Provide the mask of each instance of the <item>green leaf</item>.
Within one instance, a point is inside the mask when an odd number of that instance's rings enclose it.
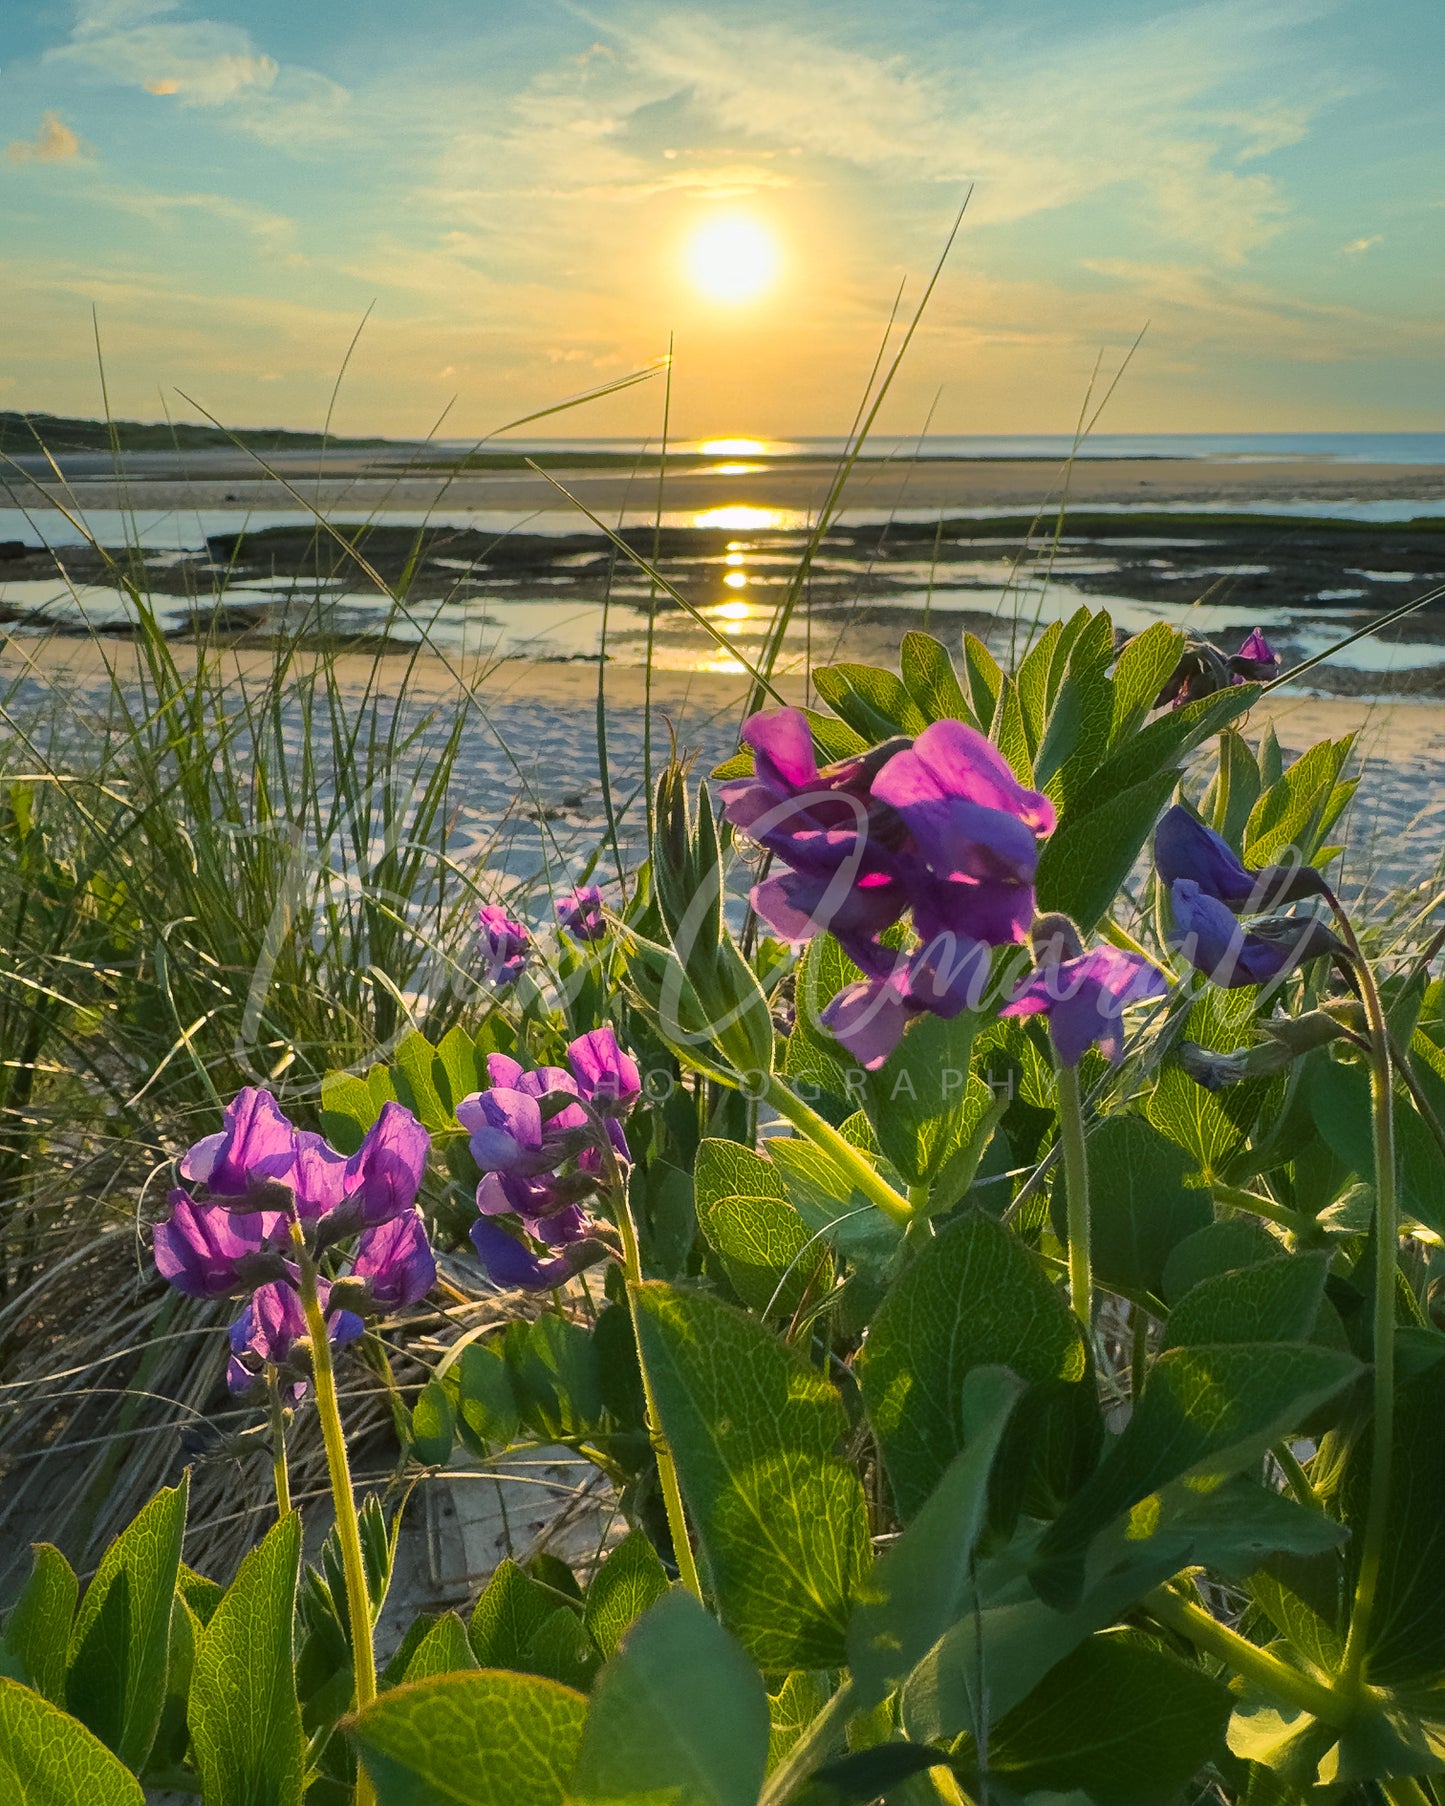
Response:
[[[349,1724],[366,1771],[376,1787],[379,1806],[548,1806],[563,1806],[588,1704],[581,1694],[539,1676],[485,1671],[474,1674],[455,1674],[414,1682],[381,1695]]]
[[[11,1653],[21,1661],[34,1687],[54,1705],[62,1707],[66,1704],[66,1659],[78,1595],[78,1580],[64,1555],[51,1544],[33,1545],[31,1575],[5,1624],[4,1641]]]
[[[109,1546],[84,1596],[70,1635],[66,1689],[67,1706],[130,1768],[140,1770],[151,1748],[163,1709],[172,1611],[185,1521],[189,1478],[177,1487],[160,1491]]]
[[[859,1382],[900,1515],[911,1520],[937,1485],[952,1459],[965,1447],[965,1382],[975,1367],[1004,1366],[1030,1385],[1055,1380],[1084,1382],[1090,1363],[1077,1322],[1033,1253],[1017,1238],[986,1215],[971,1214],[950,1223],[915,1258],[884,1299],[857,1365]]]
[[[1087,1137],[1092,1232],[1091,1243],[1094,1272],[1101,1283],[1133,1292],[1160,1294],[1167,1259],[1176,1244],[1213,1222],[1213,1203],[1208,1191],[1185,1183],[1191,1167],[1185,1155],[1155,1128],[1137,1116],[1115,1116],[1102,1121]],[[1066,1239],[1065,1190],[1060,1183],[1053,1206],[1054,1229],[1061,1239]]]
[[[1334,790],[1352,746],[1353,734],[1336,741],[1323,740],[1309,749],[1262,793],[1249,817],[1244,833],[1244,857],[1252,867],[1276,862],[1287,849],[1295,848],[1306,862],[1314,856]]]
[[[1245,824],[1260,794],[1262,781],[1259,766],[1252,750],[1240,732],[1230,727],[1221,733],[1219,752],[1221,781],[1225,783],[1224,808],[1221,819],[1217,803],[1214,827],[1236,850],[1241,849]]]
[[[902,1537],[888,1549],[861,1587],[848,1632],[848,1663],[862,1709],[884,1698],[956,1620],[971,1586],[974,1548],[986,1517],[990,1475],[1013,1410],[1025,1385],[1004,1367],[975,1367],[967,1377],[960,1397],[967,1444],[954,1458]]]
[[[220,1584],[195,1572],[182,1561],[178,1571],[177,1592],[186,1602],[202,1626],[208,1624],[226,1590]]]
[[[338,1151],[348,1155],[356,1152],[380,1113],[383,1102],[376,1099],[365,1080],[351,1073],[329,1072],[323,1076],[319,1117],[321,1131]]]
[[[1340,1161],[1362,1179],[1373,1184],[1374,1168],[1369,1080],[1364,1068],[1327,1060],[1313,1063],[1309,1075],[1309,1105],[1321,1138]],[[1406,1100],[1396,1097],[1394,1112],[1400,1209],[1440,1235],[1445,1235],[1445,1160],[1425,1123]]]
[[[785,1048],[784,1071],[796,1083],[811,1084],[839,1100],[854,1096],[862,1081],[862,1071],[820,1019],[822,1011],[838,992],[862,975],[831,935],[819,934],[810,941],[797,968],[795,983],[796,1021]]]
[[[444,1465],[450,1457],[455,1437],[455,1420],[451,1401],[443,1382],[432,1376],[426,1383],[418,1396],[411,1413],[411,1431],[413,1451],[417,1460],[424,1466],[437,1467]]]
[[[702,1545],[723,1618],[762,1668],[770,1672],[837,1665],[841,1661],[850,1599],[871,1555],[862,1490],[856,1473],[836,1452],[847,1423],[837,1391],[753,1320],[707,1296],[648,1281],[636,1290],[642,1353],[655,1390],[662,1426],[676,1460],[686,1504]]]
[[[971,1047],[981,1018],[969,1010],[950,1020],[926,1012],[909,1025],[898,1046],[879,1069],[866,1075],[864,1086],[867,1113],[883,1153],[909,1185],[926,1184],[940,1176],[952,1158],[967,1153],[993,1098],[981,1080],[970,1086]]]
[[[1191,1476],[1199,1491],[1237,1471],[1355,1378],[1361,1366],[1349,1356],[1313,1347],[1270,1343],[1171,1348],[1152,1365],[1142,1396],[1121,1435],[1045,1535],[1034,1577],[1040,1595],[1065,1606],[1078,1598],[1083,1558],[1092,1540],[1105,1525],[1172,1481]]]
[[[818,1277],[833,1265],[828,1243],[812,1236],[791,1205],[769,1197],[738,1197],[715,1201],[698,1216],[707,1242],[717,1254],[731,1283],[743,1302],[760,1314],[791,1318]]]
[[[512,1362],[513,1346],[509,1339],[507,1350],[517,1395],[527,1417],[547,1436],[573,1436],[586,1433],[596,1425],[602,1406],[597,1359],[590,1337],[583,1326],[549,1312],[536,1319],[529,1327]]]
[[[1075,814],[1099,807],[1120,792],[1136,787],[1172,768],[1176,773],[1187,754],[1209,737],[1246,712],[1260,697],[1258,685],[1239,685],[1166,712],[1121,742],[1095,773],[1096,780],[1087,794],[1076,801]]]
[[[1114,718],[1111,739],[1116,745],[1132,737],[1153,706],[1155,699],[1176,667],[1183,649],[1185,636],[1180,630],[1162,621],[1154,624],[1128,641],[1122,650],[1113,670]]]
[[[498,1565],[474,1607],[469,1629],[470,1642],[481,1668],[529,1669],[533,1641],[544,1622],[559,1606],[554,1595],[530,1577],[509,1557]]]
[[[964,636],[963,645],[966,686],[974,717],[983,728],[992,722],[1005,674],[978,635],[968,632]]]
[[[1095,771],[1107,753],[1114,708],[1111,682],[1100,668],[1086,665],[1082,670],[1070,670],[1054,703],[1036,762],[1035,781],[1062,800],[1065,809],[1087,795],[1092,801],[1092,785]]]
[[[293,1631],[300,1557],[300,1518],[293,1510],[273,1527],[262,1543],[245,1556],[235,1578],[201,1636],[196,1653],[188,1713],[194,1751],[206,1806],[298,1806],[305,1776],[305,1745],[294,1677]]]
[[[404,1682],[423,1680],[439,1675],[477,1669],[478,1665],[469,1642],[466,1627],[455,1611],[449,1611],[442,1614],[434,1621],[411,1655],[400,1678]]]
[[[918,631],[910,631],[903,636],[900,655],[900,670],[905,687],[928,723],[944,719],[958,719],[976,728],[982,727],[978,716],[965,697],[947,650],[936,638]]]
[[[1015,668],[1014,680],[1030,749],[1037,749],[1043,736],[1048,697],[1049,677],[1063,629],[1063,623],[1056,621],[1047,625],[1030,646]]]
[[[607,1556],[588,1587],[583,1614],[583,1625],[604,1658],[615,1654],[626,1631],[644,1612],[670,1590],[666,1573],[648,1537],[640,1530],[632,1530]]]
[[[1196,1285],[1217,1275],[1237,1271],[1280,1256],[1281,1242],[1258,1222],[1241,1216],[1212,1223],[1181,1240],[1172,1250],[1165,1263],[1161,1297],[1173,1306]]]
[[[1445,1675],[1445,1522],[1440,1503],[1445,1494],[1445,1342],[1431,1332],[1404,1331],[1397,1338],[1398,1379],[1395,1398],[1388,1523],[1370,1627],[1366,1674],[1376,1684],[1439,1682]],[[1339,1499],[1354,1535],[1347,1551],[1348,1586],[1353,1591],[1369,1498],[1373,1437],[1368,1425],[1348,1450]]]
[[[432,1044],[420,1032],[412,1031],[397,1045],[393,1057],[393,1070],[399,1101],[412,1111],[429,1131],[436,1133],[457,1126],[449,1098],[443,1098],[443,1089],[450,1090],[445,1071]]]
[[[810,1234],[819,1236],[853,1259],[873,1263],[886,1259],[894,1251],[901,1234],[898,1224],[883,1215],[871,1201],[853,1187],[851,1181],[816,1144],[797,1135],[769,1138],[773,1166],[782,1176],[788,1199]]]
[[[688,1593],[678,1590],[655,1604],[629,1632],[619,1653],[604,1667],[593,1693],[568,1799],[577,1806],[755,1806],[764,1778],[769,1742],[768,1699],[760,1677],[733,1637]]]
[[[456,1103],[486,1087],[488,1078],[485,1060],[479,1056],[476,1042],[459,1026],[453,1026],[438,1044],[437,1053],[446,1081],[444,1101],[450,1118],[454,1119]]]
[[[1310,1338],[1322,1301],[1331,1255],[1322,1252],[1282,1255],[1238,1272],[1224,1273],[1205,1280],[1188,1292],[1170,1313],[1163,1347],[1234,1343],[1303,1342]]]
[[[1232,1119],[1222,1099],[1198,1083],[1180,1067],[1170,1065],[1163,1069],[1145,1107],[1148,1120],[1188,1155],[1207,1179],[1222,1178],[1227,1161],[1245,1139],[1242,1131]]]
[[[817,668],[811,673],[814,686],[842,720],[871,745],[898,735],[917,735],[929,723],[898,677],[883,668],[848,663]]]
[[[8,1806],[144,1806],[144,1794],[133,1774],[89,1731],[38,1693],[11,1679],[0,1677],[0,1795]]]
[[[488,1342],[467,1343],[453,1369],[457,1388],[456,1411],[459,1431],[472,1448],[484,1457],[511,1444],[517,1435],[520,1420],[517,1399],[508,1365],[500,1352]]]
[[[1222,1751],[1232,1698],[1223,1684],[1133,1632],[1115,1631],[1094,1636],[1062,1660],[1023,1703],[1005,1714],[989,1729],[988,1772],[1023,1795],[1047,1791],[1081,1793],[1097,1806],[1169,1806],[1208,1759]]]
[[[1068,809],[1041,853],[1037,874],[1038,908],[1045,911],[1059,911],[1070,916],[1085,933],[1093,929],[1111,907],[1173,791],[1178,772],[1172,766],[1113,796],[1102,790],[1102,777],[1093,788],[1107,798],[1085,813]]]
[[[1030,786],[1033,782],[1032,756],[1034,747],[1029,735],[1026,715],[1017,685],[1013,679],[1005,677],[998,696],[989,733],[1021,783]]]

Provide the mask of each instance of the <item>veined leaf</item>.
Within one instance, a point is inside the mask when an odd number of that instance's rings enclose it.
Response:
[[[379,1806],[520,1806],[563,1806],[588,1704],[582,1694],[538,1676],[501,1671],[484,1671],[473,1674],[453,1674],[411,1683],[382,1694],[349,1724],[366,1770],[376,1788]]]
[[[34,1691],[11,1679],[0,1677],[0,1794],[9,1806],[145,1806],[141,1786],[124,1764],[78,1721]]]
[[[776,1342],[762,1326],[711,1298],[650,1281],[637,1289],[642,1357],[652,1379],[664,1431],[676,1460],[686,1502],[704,1551],[723,1619],[765,1671],[834,1666],[842,1661],[849,1604],[870,1554],[862,1490],[857,1476],[835,1451],[847,1425],[839,1395],[817,1373]]]
[[[654,1604],[626,1635],[620,1650],[600,1673],[593,1692],[569,1795],[574,1806],[755,1806],[764,1779],[769,1743],[768,1700],[761,1678],[734,1638],[689,1594],[678,1589]]]
[[[55,1705],[65,1707],[66,1658],[78,1595],[78,1579],[63,1554],[51,1544],[34,1545],[31,1574],[4,1627],[4,1642],[9,1651],[20,1660],[36,1689]]]
[[[1285,1254],[1237,1272],[1224,1273],[1205,1280],[1186,1294],[1172,1310],[1166,1328],[1164,1348],[1197,1344],[1304,1342],[1310,1338],[1322,1301],[1331,1255],[1321,1252]]]
[[[1076,1320],[1030,1249],[989,1217],[972,1213],[945,1226],[936,1239],[926,1245],[891,1288],[878,1313],[858,1365],[859,1383],[901,1517],[911,1520],[940,1481],[950,1462],[965,1446],[965,1382],[974,1368],[1005,1366],[1029,1384],[1058,1380],[1082,1382],[1089,1371],[1088,1356]]]
[[[952,662],[944,646],[932,636],[915,631],[904,634],[900,655],[900,670],[905,687],[928,724],[944,719],[957,719],[982,731],[978,716],[965,696]]]
[[[663,1565],[644,1532],[634,1529],[610,1552],[588,1586],[582,1623],[603,1657],[613,1656],[630,1626],[670,1590]]]
[[[1152,1368],[1141,1397],[1125,1429],[1092,1476],[1073,1497],[1043,1539],[1033,1579],[1042,1597],[1065,1606],[1079,1598],[1084,1556],[1094,1537],[1110,1522],[1174,1480],[1189,1477],[1207,1485],[1237,1471],[1358,1375],[1361,1366],[1352,1357],[1315,1347],[1270,1343],[1172,1348],[1161,1355]]]
[[[1092,1224],[1091,1248],[1094,1271],[1102,1283],[1134,1291],[1159,1294],[1168,1257],[1176,1244],[1213,1222],[1213,1206],[1209,1191],[1184,1183],[1191,1169],[1187,1157],[1147,1121],[1135,1116],[1115,1116],[1101,1122],[1087,1140]],[[1058,1185],[1052,1209],[1055,1233],[1066,1240],[1065,1187]]]
[[[84,1596],[70,1635],[66,1696],[69,1709],[131,1768],[139,1771],[151,1748],[163,1709],[172,1611],[185,1521],[189,1479],[156,1495],[109,1546]]]
[[[300,1559],[300,1518],[294,1511],[278,1522],[260,1545],[248,1553],[198,1643],[187,1715],[206,1806],[299,1806],[305,1774],[305,1744],[294,1676],[293,1633]]]

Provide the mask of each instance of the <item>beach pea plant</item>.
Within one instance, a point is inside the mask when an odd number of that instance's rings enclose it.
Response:
[[[650,858],[624,890],[588,880],[542,924],[487,905],[478,924],[484,1002],[436,1044],[412,1033],[385,1066],[327,1077],[314,1129],[252,1089],[187,1153],[151,1242],[159,1274],[190,1297],[237,1299],[231,1380],[274,1436],[277,1522],[224,1587],[182,1562],[187,1481],[162,1491],[114,1542],[84,1590],[61,1551],[44,1546],[3,1624],[0,1765],[16,1799],[132,1801],[165,1787],[218,1803],[818,1806],[885,1800],[905,1806],[1161,1806],[1212,1799],[1252,1806],[1441,1806],[1445,1795],[1445,1338],[1434,1319],[1445,1227],[1445,1006],[1430,943],[1396,957],[1332,881],[1353,788],[1347,739],[1287,759],[1250,715],[1277,666],[1261,634],[1230,658],[1158,624],[1120,647],[1107,614],[1084,611],[1044,631],[1011,674],[969,637],[960,660],[913,633],[898,673],[844,664],[813,674],[822,709],[767,706],[743,724],[739,754],[708,778],[671,765],[656,785]],[[502,1563],[467,1610],[420,1618],[394,1651],[373,1646],[411,1484],[435,1482],[457,1445],[486,1460],[529,1442],[573,1447],[612,1485],[617,1527],[601,1559],[577,1574],[552,1556]],[[357,1359],[389,1372],[375,1317],[436,1306],[460,1262],[511,1307],[501,1326],[454,1332],[402,1412],[393,1499],[354,1498],[334,1371]],[[283,1451],[318,1425],[331,1463],[328,1538],[306,1564]]]

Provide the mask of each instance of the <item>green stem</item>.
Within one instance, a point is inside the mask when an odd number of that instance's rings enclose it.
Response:
[[[1091,1235],[1087,1156],[1085,1146],[1082,1104],[1076,1067],[1056,1061],[1059,1134],[1066,1191],[1069,1278],[1071,1302],[1087,1336],[1091,1331],[1093,1308],[1093,1285],[1090,1246]]]
[[[1358,979],[1369,1029],[1371,1080],[1371,1113],[1376,1195],[1374,1316],[1372,1329],[1373,1375],[1372,1449],[1365,1526],[1361,1540],[1359,1569],[1339,1683],[1346,1694],[1357,1694],[1363,1682],[1370,1625],[1387,1542],[1390,1484],[1394,1435],[1394,1359],[1398,1233],[1391,1056],[1388,1025],[1375,976],[1361,950],[1350,921],[1332,892],[1325,892]]]
[[[854,1692],[852,1680],[845,1680],[826,1705],[814,1718],[771,1774],[759,1798],[758,1806],[784,1806],[841,1741],[843,1731],[853,1707]]]
[[[272,1451],[273,1478],[277,1504],[278,1518],[284,1518],[291,1509],[288,1465],[286,1447],[286,1412],[280,1396],[278,1376],[273,1366],[268,1365],[266,1378]]]
[[[638,1238],[626,1192],[626,1183],[608,1147],[604,1147],[604,1157],[610,1161],[613,1181],[611,1191],[623,1253],[623,1267],[628,1302],[643,1389],[648,1432],[654,1452],[674,1554],[682,1584],[702,1603],[702,1588],[690,1540],[677,1469],[662,1426],[649,1369],[644,1353],[636,1291],[643,1279]]]
[[[862,1154],[822,1117],[805,1103],[775,1074],[770,1074],[764,1099],[807,1138],[824,1151],[850,1182],[852,1186],[897,1224],[906,1227],[915,1215],[908,1200],[887,1184]]]
[[[361,1711],[376,1697],[376,1675],[370,1603],[355,1500],[339,1406],[330,1341],[318,1294],[316,1266],[297,1222],[292,1223],[292,1240],[299,1267],[301,1301],[312,1345],[313,1374],[347,1591],[352,1646],[356,1709]],[[375,1795],[366,1773],[358,1769],[355,1798],[356,1806],[372,1806]]]
[[[1233,1671],[1279,1701],[1297,1707],[1336,1729],[1344,1729],[1351,1716],[1351,1706],[1329,1688],[1255,1645],[1165,1585],[1151,1590],[1140,1603],[1158,1622],[1186,1638],[1199,1650],[1216,1657]]]
[[[1216,1201],[1234,1208],[1264,1217],[1288,1229],[1303,1240],[1319,1241],[1321,1233],[1318,1222],[1306,1213],[1297,1211],[1268,1197],[1232,1185],[1216,1182],[1211,1184],[1211,1192]]]
[[[1325,1506],[1313,1487],[1306,1471],[1286,1440],[1271,1446],[1270,1452],[1299,1503],[1313,1510],[1324,1510]]]

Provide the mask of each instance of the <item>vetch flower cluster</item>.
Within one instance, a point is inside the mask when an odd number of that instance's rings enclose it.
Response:
[[[170,1215],[152,1231],[157,1270],[178,1292],[204,1298],[250,1294],[248,1303],[230,1331],[229,1386],[243,1392],[269,1364],[302,1385],[307,1362],[296,1346],[306,1335],[295,1257],[297,1236],[315,1254],[357,1234],[345,1290],[346,1306],[327,1310],[328,1337],[335,1346],[356,1339],[364,1330],[359,1310],[395,1309],[420,1301],[435,1283],[436,1267],[416,1202],[431,1138],[409,1110],[389,1101],[355,1154],[345,1157],[317,1133],[296,1129],[267,1090],[248,1087],[226,1109],[223,1130],[194,1144],[178,1164],[185,1185],[169,1192]],[[327,1309],[332,1284],[324,1278],[317,1282],[322,1309]]]
[[[1155,700],[1154,707],[1180,707],[1234,685],[1250,682],[1267,682],[1278,674],[1280,659],[1258,627],[1251,631],[1236,654],[1228,656],[1206,640],[1190,638],[1173,672]]]
[[[476,1194],[479,1216],[470,1233],[479,1258],[495,1285],[537,1290],[553,1287],[612,1251],[585,1207],[605,1187],[615,1162],[631,1163],[622,1123],[641,1095],[641,1077],[634,1059],[621,1049],[611,1028],[605,1026],[576,1037],[566,1049],[570,1071],[552,1066],[527,1069],[509,1055],[488,1055],[489,1089],[461,1100],[456,1117],[469,1132],[471,1152],[483,1175]],[[501,1225],[504,1218],[515,1219],[526,1240]]]
[[[1043,962],[1000,1013],[1003,1017],[1044,1014],[1058,1059],[1063,1066],[1076,1066],[1089,1046],[1097,1045],[1107,1060],[1116,1064],[1123,1058],[1123,1011],[1131,1004],[1166,995],[1169,980],[1142,956],[1107,944],[1072,957]]]
[[[488,904],[478,909],[478,933],[488,978],[499,989],[515,985],[525,968],[531,945],[531,937],[525,925],[511,917],[502,905]]]
[[[578,887],[556,902],[555,909],[559,926],[575,938],[587,943],[598,941],[605,936],[606,928],[601,891],[594,883]]]
[[[926,1010],[950,1018],[976,1001],[988,977],[990,948],[1025,940],[1034,914],[1034,883],[1041,841],[1054,830],[1055,812],[1049,798],[1020,784],[997,748],[973,728],[951,719],[933,724],[911,742],[901,739],[819,770],[806,717],[796,709],[750,717],[741,736],[755,753],[755,775],[723,786],[723,814],[788,869],[756,886],[751,899],[760,917],[783,939],[800,943],[825,930],[834,935],[865,977],[830,1000],[822,1019],[866,1067],[878,1067],[897,1044],[910,1015]],[[879,938],[909,912],[919,945],[902,955]]]
[[[1168,888],[1176,932],[1173,943],[1195,967],[1224,989],[1272,983],[1306,961],[1343,951],[1327,924],[1315,917],[1264,913],[1307,897],[1325,894],[1327,887],[1319,873],[1307,865],[1246,868],[1227,842],[1182,805],[1174,805],[1161,820],[1155,834],[1155,868]],[[1242,913],[1256,918],[1248,929],[1236,918]]]

